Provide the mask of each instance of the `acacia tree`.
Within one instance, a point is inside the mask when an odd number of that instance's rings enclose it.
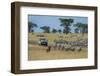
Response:
[[[52,33],[56,33],[57,31],[57,30],[53,28],[52,31]]]
[[[77,28],[75,28],[74,32],[77,33],[79,33],[79,29]]]
[[[60,29],[57,31],[60,33],[63,31]]]
[[[71,29],[70,28],[71,24],[75,21],[72,19],[64,19],[60,18],[59,21],[60,19],[61,25],[60,26],[64,27],[63,32],[64,33],[68,34],[68,33],[72,32],[70,31]]]
[[[34,32],[34,28],[39,26],[36,25],[38,24],[36,24],[32,22],[28,22],[28,32]]]
[[[86,24],[81,23],[77,23],[73,26],[77,27],[75,28],[79,30],[80,31],[78,32],[83,34],[88,32],[88,25]]]
[[[43,26],[39,28],[41,29],[45,32],[43,33],[50,33],[50,27],[48,26]]]
[[[84,24],[83,31],[84,33],[88,33],[88,25],[86,24]]]

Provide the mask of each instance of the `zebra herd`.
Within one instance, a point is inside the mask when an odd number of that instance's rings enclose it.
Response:
[[[82,48],[87,47],[88,44],[86,43],[88,43],[87,40],[74,41],[70,41],[60,40],[54,40],[54,42],[48,45],[47,53],[48,51],[49,53],[52,49],[55,50],[60,50],[71,51],[75,51],[76,50],[80,52],[82,49]]]

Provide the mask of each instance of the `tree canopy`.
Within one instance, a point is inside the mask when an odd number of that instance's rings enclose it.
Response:
[[[60,27],[61,26],[64,27],[63,32],[63,33],[67,33],[65,34],[72,32],[70,31],[71,29],[70,28],[71,24],[75,21],[72,19],[65,19],[61,18],[59,19],[61,23]]]
[[[52,31],[52,33],[56,33],[57,31],[58,30],[53,28]]]
[[[48,26],[43,26],[39,28],[41,29],[45,32],[43,33],[50,33],[50,27]]]
[[[39,26],[36,25],[38,24],[36,24],[32,22],[28,22],[28,31],[30,32],[34,32],[34,28]]]
[[[87,33],[88,31],[88,25],[86,24],[81,23],[77,23],[73,26],[76,27],[77,30],[79,30],[79,33]]]

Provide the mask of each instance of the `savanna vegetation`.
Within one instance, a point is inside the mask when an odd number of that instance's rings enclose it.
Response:
[[[39,28],[43,30],[43,32],[37,33],[39,32],[34,32],[35,28],[38,28],[38,24],[32,22],[28,22],[28,50],[29,50],[28,53],[28,59],[31,60],[44,60],[61,59],[72,59],[83,58],[87,58],[88,56],[88,35],[87,37],[88,31],[88,25],[83,23],[79,22],[75,24],[73,24],[74,20],[75,19],[69,19],[59,18],[60,24],[59,26],[63,27],[63,30],[57,28],[55,29],[56,28],[51,29],[50,26],[51,25],[45,25]],[[40,38],[41,39],[46,40],[43,42],[48,44],[45,46],[39,43]],[[71,26],[75,28],[73,33],[71,30]]]

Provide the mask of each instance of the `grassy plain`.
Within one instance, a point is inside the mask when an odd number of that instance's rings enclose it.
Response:
[[[29,42],[33,42],[33,43],[29,43],[28,46],[28,60],[46,60],[61,59],[72,59],[87,58],[88,56],[88,51],[86,47],[85,48],[81,48],[83,49],[79,52],[77,50],[73,51],[58,50],[57,48],[57,50],[53,49],[50,49],[52,50],[48,53],[46,52],[47,48],[47,47],[42,46],[35,44],[36,42],[37,43],[40,37],[37,36],[39,35],[43,35],[44,37],[44,38],[48,39],[48,43],[50,44],[54,42],[54,40],[58,40],[62,39],[68,41],[78,41],[82,39],[85,40],[83,39],[87,39],[87,34],[81,35],[83,34],[71,34],[73,33],[69,34],[65,35],[67,34],[57,34],[49,33],[51,34],[45,33],[33,33],[35,34],[30,33],[29,32],[28,37]]]

